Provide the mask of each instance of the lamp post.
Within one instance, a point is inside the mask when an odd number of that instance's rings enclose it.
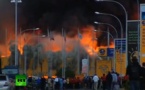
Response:
[[[138,36],[139,34],[138,39],[138,52],[140,53],[140,36],[139,38],[140,34],[140,4],[139,0],[137,0],[138,10],[138,22],[139,20],[138,25]],[[140,55],[138,55],[138,59],[140,60],[140,59]],[[140,62],[142,61],[140,61],[138,61]]]
[[[116,36],[117,39],[118,37],[118,33],[116,28],[112,25],[108,23],[95,22],[93,23],[98,24],[102,24],[107,25],[111,27],[115,30]]]
[[[119,5],[123,8],[125,16],[126,22],[126,32],[127,32],[127,25],[128,27],[127,22],[128,18],[128,14],[125,8],[122,4],[117,1],[113,0],[95,0],[98,2],[105,2],[103,1],[108,2],[110,2],[115,3]],[[126,37],[127,37],[127,33],[126,33]],[[121,36],[122,36],[122,35],[121,34]]]
[[[38,68],[40,65],[40,72],[42,76],[42,62],[40,62],[40,59],[43,59],[41,58],[40,57],[40,53],[41,54],[39,50],[41,49],[37,48],[37,52],[38,56],[37,61],[38,59]],[[45,35],[38,36],[40,35],[37,36],[38,42],[38,46],[40,42],[38,41],[40,41],[39,38],[45,38],[47,36]]]
[[[93,31],[98,32],[102,32],[107,33],[108,39],[108,47],[109,49],[110,41],[110,35],[113,40],[114,38],[114,36],[108,31],[95,30]],[[115,69],[115,65],[114,63],[114,67]],[[117,36],[116,35],[116,37],[117,37]],[[108,60],[109,60],[109,59],[108,58]],[[114,60],[114,62],[115,62],[115,61]]]
[[[119,22],[120,25],[120,28],[121,28],[121,35],[123,35],[123,27],[122,24],[119,18],[112,14],[109,14],[109,13],[100,13],[100,12],[95,12],[95,14],[108,15],[108,16],[114,17]],[[115,31],[117,35],[117,38],[118,38],[118,34],[117,31],[114,26],[111,25],[112,24],[104,23],[105,24],[111,26]],[[103,23],[102,23],[103,24]]]
[[[96,62],[95,57],[95,53],[92,47],[93,58],[93,62],[95,67],[93,67],[94,71],[93,69],[95,75],[96,73]],[[95,39],[97,42],[98,38],[94,38],[93,36],[92,40],[94,41]]]
[[[17,44],[17,25],[18,27],[17,23],[18,25],[17,12],[17,7],[18,3],[21,3],[23,1],[19,0],[11,0],[11,3],[15,3],[15,44],[16,42],[15,49],[15,66],[19,65],[18,64],[18,57]]]
[[[97,30],[93,30],[96,32],[102,32],[109,33],[109,35],[112,36],[110,37],[114,39],[114,36],[108,32],[107,31]]]
[[[0,74],[2,74],[2,64],[1,55],[1,51],[0,53]]]
[[[118,32],[117,32],[117,29],[112,25],[108,23],[100,23],[100,22],[94,22],[95,24],[104,24],[104,25],[107,25],[113,28],[115,31],[116,32],[116,38],[118,38]],[[107,31],[108,32],[108,48],[109,48],[109,38],[111,38],[109,37],[109,34],[113,37],[112,34],[109,33],[109,31]],[[115,63],[114,63],[114,68],[115,68]],[[104,31],[104,32],[106,32]],[[116,62],[114,61],[114,62]],[[103,32],[103,31],[102,31]],[[115,60],[115,59],[114,59]]]
[[[112,14],[105,13],[95,12],[95,14],[107,15],[113,17],[119,22],[121,30],[121,35],[123,35],[123,27],[121,22],[119,18]],[[121,44],[121,49],[123,46],[122,45],[122,41]],[[121,57],[122,55],[122,50],[121,52]],[[118,31],[114,29],[116,32]],[[120,59],[122,60],[122,56]],[[120,37],[123,38],[123,36]],[[111,24],[110,26],[112,27]]]
[[[30,29],[20,30],[20,34],[21,36],[24,32],[31,31],[36,31],[40,29],[38,28],[34,28]],[[20,42],[20,46],[21,48],[21,44]],[[21,43],[21,40],[20,41]]]
[[[126,59],[128,59],[128,53],[127,53],[127,50],[128,50],[128,43],[127,43],[128,39],[127,39],[128,35],[127,35],[127,26],[128,26],[127,20],[128,20],[128,14],[124,6],[119,2],[114,0],[96,0],[97,2],[104,2],[105,1],[105,2],[112,2],[112,3],[115,3],[122,7],[123,10],[124,10],[124,14],[125,14],[125,20],[126,22],[125,22],[126,24],[125,24],[126,26],[125,26],[125,30],[126,30]],[[121,58],[120,58],[122,60],[122,49],[121,49]],[[121,38],[123,38],[123,35],[121,34]],[[122,74],[122,71],[120,71],[120,74]],[[122,46],[122,43],[121,43],[121,46]],[[122,41],[121,42],[122,42]],[[127,60],[126,61],[127,61]]]
[[[26,75],[26,66],[27,60],[26,51],[24,54],[25,58],[24,59],[24,72]],[[33,30],[31,31],[39,30],[39,28],[35,28],[31,29],[26,29],[22,31],[20,31],[20,35],[24,33],[25,32],[29,31]],[[26,46],[24,50],[27,50],[27,48]],[[19,67],[19,63],[18,61],[18,65]],[[21,40],[19,41],[21,42]],[[20,44],[21,44],[22,43],[20,43]],[[21,45],[20,46],[21,48]]]
[[[107,31],[95,30],[93,31],[98,32],[104,32],[110,35],[112,39],[114,39],[113,35]],[[115,60],[114,58],[113,68],[115,69]],[[108,43],[109,43],[109,42],[108,41]]]
[[[33,28],[31,29],[26,29],[21,31],[20,34],[22,34],[27,31],[35,31],[40,29],[38,28]]]

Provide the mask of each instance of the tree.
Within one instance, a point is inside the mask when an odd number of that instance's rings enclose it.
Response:
[[[10,45],[9,49],[11,53],[10,57],[9,58],[9,65],[14,65],[15,59],[15,45],[13,44],[11,45]]]
[[[33,55],[32,46],[28,45],[25,45],[23,48],[23,56],[22,54],[23,59],[21,60],[24,64],[25,63],[24,61],[26,58],[26,69],[29,69],[30,68],[30,64],[31,60],[33,57]]]
[[[61,68],[62,62],[61,58],[62,56],[60,50],[59,52],[53,53],[53,57],[52,64],[53,69],[59,70],[57,69]]]
[[[17,48],[17,52],[18,58],[17,57],[18,61],[19,64],[20,51],[19,51],[17,46],[15,45],[17,44],[11,44],[9,48],[9,49],[11,53],[10,57],[9,58],[9,65],[14,65],[15,63],[15,53],[16,55],[15,50],[15,46]]]
[[[37,66],[40,66],[41,70],[42,73],[42,64],[44,60],[45,57],[43,45],[39,43],[40,44],[36,44],[38,45],[34,46],[33,50],[34,52],[34,56],[33,59],[34,57],[33,62],[34,62],[33,69],[36,69]]]

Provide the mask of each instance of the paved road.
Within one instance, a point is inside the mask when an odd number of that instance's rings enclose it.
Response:
[[[80,89],[64,89],[67,90],[93,90],[91,89],[87,89],[84,88]],[[120,90],[124,90],[122,87]],[[103,89],[99,89],[97,90],[101,90]]]
[[[64,89],[67,90],[93,90],[91,89]],[[120,90],[124,90],[122,87]],[[97,90],[101,90],[103,89],[99,89]]]

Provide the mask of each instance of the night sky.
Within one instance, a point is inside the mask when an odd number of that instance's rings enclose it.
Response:
[[[29,28],[40,27],[45,34],[48,28],[52,30],[61,31],[61,29],[62,27],[66,29],[67,31],[71,30],[75,27],[84,27],[88,25],[93,25],[93,23],[94,21],[105,22],[109,23],[113,25],[117,28],[119,28],[119,24],[117,24],[114,18],[108,16],[100,15],[95,15],[94,12],[96,11],[104,13],[109,13],[114,15],[118,17],[123,24],[123,28],[125,28],[125,15],[123,9],[118,4],[109,2],[97,2],[94,0],[22,0],[22,3],[18,4],[18,28],[22,28],[25,29]],[[0,0],[0,29],[4,29],[4,28],[9,26],[13,28],[14,30],[14,4],[10,3],[10,0]],[[136,20],[138,19],[137,12],[138,12],[137,5],[138,5],[137,2],[141,3],[145,3],[145,0],[115,0],[121,3],[126,9],[126,10],[128,13],[128,19],[131,20]]]

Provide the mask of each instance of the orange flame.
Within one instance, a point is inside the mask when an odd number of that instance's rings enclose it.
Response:
[[[66,42],[65,42],[63,37],[59,34],[54,32],[54,40],[49,40],[49,38],[47,37],[40,39],[39,43],[42,43],[44,47],[45,51],[52,50],[54,52],[56,52],[62,50],[63,47],[62,47],[65,43],[65,47],[64,47],[68,53],[69,52],[71,51],[76,47],[74,47],[76,43],[78,43],[78,37],[77,35],[73,38],[66,37]],[[80,46],[86,50],[86,52],[90,54],[91,55],[94,53],[92,52],[98,53],[98,49],[99,47],[97,45],[97,39],[94,39],[97,38],[101,35],[101,32],[93,32],[94,28],[93,26],[89,26],[82,28],[80,31],[80,32],[82,35],[82,39],[79,39],[80,41]],[[34,37],[32,34],[27,34],[25,35],[19,35],[18,38],[18,50],[19,48],[21,55],[23,52],[23,48],[25,44],[30,44],[30,45],[34,43],[30,42],[31,41],[33,40],[31,39],[37,39],[37,38],[36,34]],[[6,53],[2,52],[2,55],[3,57],[7,55],[8,56],[10,55],[9,46],[9,44],[7,47],[3,45],[3,46],[0,45],[1,50],[3,51],[7,51],[5,52]],[[114,44],[115,43],[111,42],[110,48],[114,48]],[[11,37],[9,37],[9,40],[6,41],[8,42],[12,41]],[[108,47],[106,46],[100,46],[103,47]],[[14,40],[13,39],[13,44],[14,44]],[[14,36],[13,34],[12,36]],[[94,36],[95,38],[93,38]]]

